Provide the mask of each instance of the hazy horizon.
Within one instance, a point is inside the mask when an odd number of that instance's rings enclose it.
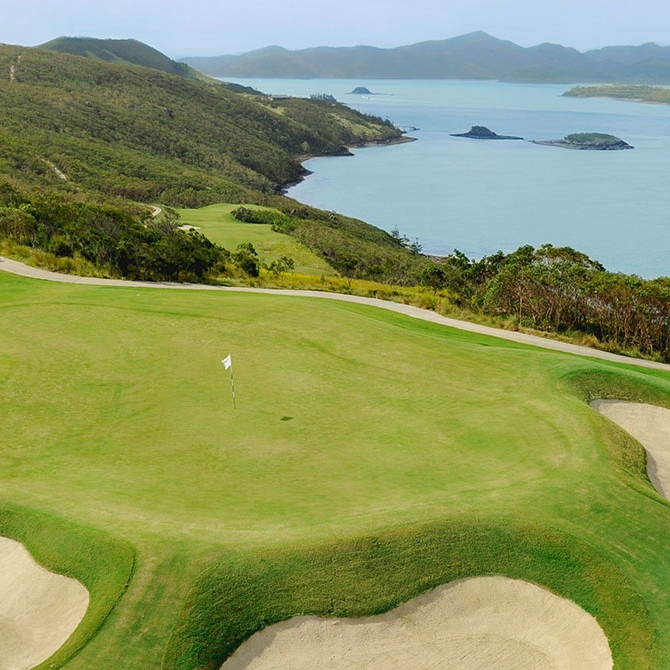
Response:
[[[473,3],[469,0],[452,0],[447,4],[437,4],[430,0],[419,0],[411,4],[397,0],[364,0],[349,2],[295,0],[292,4],[282,6],[263,0],[252,3],[220,4],[205,0],[192,0],[188,3],[170,0],[159,3],[139,3],[123,0],[100,5],[80,0],[25,0],[5,14],[0,32],[0,42],[35,47],[61,36],[81,36],[103,38],[135,38],[175,58],[243,53],[275,44],[293,50],[320,46],[342,47],[360,45],[389,48],[426,41],[447,39],[479,30],[526,47],[551,42],[583,51],[612,45],[670,44],[670,5],[656,0],[641,0],[635,4],[613,5],[602,0],[569,0],[559,5],[516,0],[511,3],[495,0]]]

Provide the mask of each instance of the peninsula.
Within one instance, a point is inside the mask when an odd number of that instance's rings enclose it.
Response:
[[[611,85],[581,86],[574,87],[564,93],[563,96],[570,97],[605,97],[642,102],[648,102],[666,104],[670,104],[670,88],[666,87],[658,86],[635,84],[622,85],[610,84]]]
[[[571,149],[582,150],[591,150],[606,151],[632,149],[635,148],[617,137],[609,134],[599,133],[573,133],[560,140],[532,141],[532,143],[549,146],[554,146]]]
[[[499,135],[488,128],[484,126],[472,126],[470,130],[466,133],[462,133],[458,134],[452,133],[451,136],[458,137],[463,137],[476,139],[493,140],[522,140],[525,138],[516,136]]]

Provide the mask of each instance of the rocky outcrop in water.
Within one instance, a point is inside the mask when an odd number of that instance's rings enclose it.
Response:
[[[466,133],[454,134],[450,134],[455,137],[463,137],[476,139],[495,140],[522,140],[525,138],[514,136],[499,135],[488,128],[484,126],[472,126],[470,130]]]
[[[612,135],[601,133],[576,133],[571,134],[560,140],[533,141],[533,143],[549,146],[554,146],[571,149],[582,150],[590,150],[607,151],[633,149],[634,147],[617,137]]]

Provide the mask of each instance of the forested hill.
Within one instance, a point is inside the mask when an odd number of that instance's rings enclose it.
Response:
[[[274,46],[235,56],[230,55],[182,59],[200,72],[219,77],[420,79],[489,79],[522,82],[559,83],[594,82],[649,83],[657,84],[670,83],[670,48],[648,43],[638,47],[611,47],[583,52],[555,44],[546,43],[526,48],[479,31],[450,39],[425,42],[388,49],[363,46],[340,48],[322,47],[293,51]]]
[[[273,98],[254,92],[239,92],[217,81],[203,81],[140,66],[39,49],[0,45],[0,246],[9,242],[67,259],[66,268],[134,278],[200,280],[209,272],[229,273],[246,264],[242,257],[230,267],[233,250],[213,250],[202,236],[181,234],[173,220],[163,226],[164,217],[149,222],[150,207],[139,207],[138,202],[193,208],[217,202],[271,205],[281,210],[281,231],[293,235],[345,276],[396,282],[415,283],[425,260],[402,238],[341,215],[304,206],[277,192],[306,173],[299,162],[309,155],[349,154],[348,146],[399,141],[403,134],[387,120],[361,114],[330,99]],[[80,266],[82,259],[96,269]]]
[[[0,46],[0,172],[22,181],[59,188],[75,187],[139,201],[153,201],[182,206],[196,206],[218,201],[237,201],[251,190],[269,193],[299,178],[304,171],[299,162],[301,155],[345,154],[349,145],[397,140],[402,134],[388,122],[356,112],[347,107],[325,100],[292,99],[275,101],[265,96],[239,94],[219,84],[202,82],[156,70],[32,48],[6,46]]]
[[[60,37],[40,46],[39,48],[62,53],[66,53],[98,59],[102,61],[144,66],[163,71],[167,73],[194,78],[198,77],[198,73],[186,64],[174,61],[159,51],[135,39],[103,39],[80,37]]]

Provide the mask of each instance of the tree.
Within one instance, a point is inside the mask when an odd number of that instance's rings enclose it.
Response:
[[[260,268],[258,255],[252,243],[248,242],[238,245],[235,252],[232,254],[231,258],[234,264],[241,270],[251,277],[258,277],[260,273]]]
[[[446,274],[443,266],[436,263],[431,263],[422,270],[420,277],[421,285],[431,289],[435,295],[439,289],[443,289],[446,284]]]

